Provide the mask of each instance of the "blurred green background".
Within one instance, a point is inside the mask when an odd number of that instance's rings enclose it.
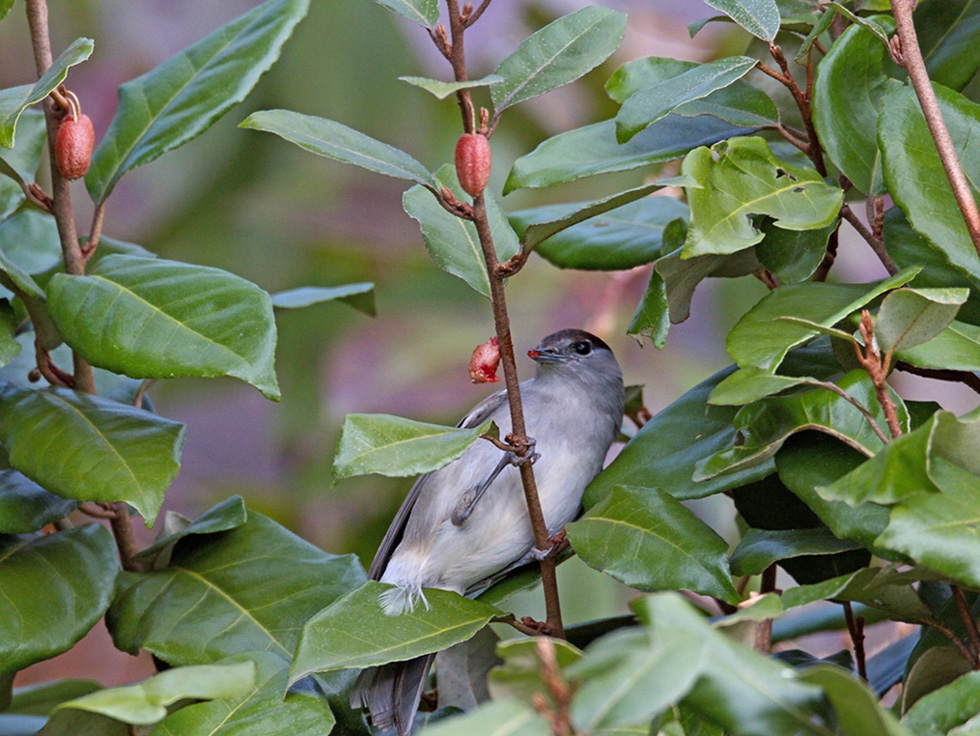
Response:
[[[494,331],[488,302],[430,262],[415,223],[400,208],[404,184],[316,157],[269,135],[235,127],[253,110],[286,108],[337,120],[409,152],[432,169],[451,160],[460,127],[457,106],[397,80],[402,74],[448,78],[449,70],[422,30],[367,0],[314,0],[309,15],[249,99],[194,142],[124,177],[108,203],[105,234],[140,244],[164,257],[228,269],[271,291],[306,285],[328,286],[357,281],[375,281],[378,317],[370,318],[337,302],[280,315],[277,363],[283,401],[268,403],[255,389],[230,379],[162,381],[150,392],[158,412],[188,424],[181,470],[163,508],[192,517],[234,493],[315,544],[333,553],[357,552],[366,566],[412,479],[360,478],[332,485],[330,469],[337,434],[347,412],[385,412],[451,425],[494,387],[471,385],[466,370],[471,350]],[[672,328],[665,351],[640,345],[624,332],[649,279],[649,268],[613,273],[560,271],[536,257],[507,287],[521,377],[530,377],[533,365],[522,353],[551,331],[576,325],[598,333],[610,343],[622,363],[628,384],[644,384],[647,406],[655,412],[725,364],[724,334],[766,289],[753,279],[704,283],[696,294],[690,322]],[[257,4],[254,0],[75,0],[50,4],[55,55],[78,36],[93,37],[96,49],[90,61],[72,69],[68,82],[101,135],[116,107],[116,88]],[[748,48],[750,39],[727,24],[711,24],[692,41],[685,23],[715,13],[699,1],[631,0],[603,4],[629,14],[627,37],[614,57],[575,85],[508,111],[493,139],[494,165],[491,185],[498,193],[512,162],[552,134],[611,116],[616,111],[601,87],[620,63],[653,54],[701,61]],[[496,0],[466,38],[471,78],[486,75],[533,30],[588,3]],[[624,607],[625,589],[574,561],[562,567],[565,612],[572,622],[617,612]],[[507,209],[601,197],[659,174],[641,170],[594,179],[543,192],[516,192],[503,199]],[[21,0],[0,26],[0,87],[31,82],[35,76]],[[84,647],[23,673],[17,684],[85,670]],[[134,679],[129,664],[115,671],[105,658],[106,634],[96,630],[91,648],[103,651],[96,676],[106,684]],[[882,273],[844,245],[841,268],[867,280]],[[81,182],[73,190],[80,232],[86,232],[91,206]],[[722,497],[698,505],[710,522],[731,516]],[[541,615],[538,593],[514,604],[522,615]]]

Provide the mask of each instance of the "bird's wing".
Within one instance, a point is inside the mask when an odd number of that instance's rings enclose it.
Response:
[[[407,521],[424,486],[432,474],[426,474],[419,477],[404,500],[381,542],[370,567],[368,575],[370,580],[379,580],[384,572],[394,550],[401,541]],[[456,426],[462,428],[473,428],[480,424],[506,401],[506,388],[489,396],[474,407]]]

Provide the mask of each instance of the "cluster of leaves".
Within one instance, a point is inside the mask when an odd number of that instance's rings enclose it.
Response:
[[[325,554],[232,498],[193,521],[168,516],[157,542],[117,565],[112,534],[96,524],[70,528],[59,520],[78,506],[124,501],[152,523],[179,462],[182,426],[135,406],[148,378],[233,375],[275,398],[273,309],[337,297],[370,312],[369,284],[273,295],[227,272],[159,260],[135,246],[102,238],[87,275],[65,274],[53,218],[28,196],[45,139],[41,118],[31,111],[92,51],[91,41],[77,40],[36,84],[0,92],[4,180],[0,181],[0,282],[9,292],[1,310],[0,437],[6,458],[0,504],[0,730],[25,733],[124,733],[135,725],[163,734],[289,731],[296,734],[368,733],[364,719],[346,704],[357,669],[436,652],[440,710],[420,716],[430,733],[574,733],[931,735],[973,732],[980,709],[980,666],[977,419],[904,398],[883,384],[889,368],[933,372],[974,385],[980,365],[979,261],[914,93],[887,50],[894,22],[880,1],[714,0],[710,3],[753,37],[746,54],[699,65],[656,56],[626,63],[605,86],[620,110],[614,118],[556,135],[513,164],[504,193],[630,169],[659,176],[662,165],[681,160],[680,174],[597,199],[509,213],[488,193],[486,210],[500,261],[538,254],[560,267],[614,271],[652,263],[651,282],[627,331],[663,346],[671,324],[689,318],[692,293],[704,278],[760,276],[771,288],[727,336],[733,366],[697,386],[643,425],[585,493],[585,514],[566,531],[583,561],[644,593],[629,617],[569,628],[567,642],[499,641],[488,624],[514,618],[503,606],[511,594],[536,582],[534,572],[518,573],[472,601],[444,591],[426,591],[431,609],[388,619],[357,560]],[[119,91],[121,104],[86,177],[88,192],[101,205],[123,173],[187,141],[246,95],[307,9],[302,0],[270,0]],[[445,208],[445,190],[464,201],[451,166],[431,171],[412,156],[333,121],[282,110],[254,113],[241,126],[272,132],[314,153],[412,182],[402,201],[437,265],[489,297],[490,283],[476,228]],[[405,78],[437,97],[487,88],[496,126],[506,108],[575,80],[607,60],[622,39],[626,18],[591,6],[542,27],[486,77],[466,82]],[[973,35],[980,9],[973,0],[922,3],[915,24],[957,154],[974,176],[980,109],[963,92],[980,66]],[[460,430],[383,416],[351,415],[336,452],[336,476],[421,474],[456,458],[488,428]],[[103,615],[120,650],[147,650],[172,668],[137,685],[101,690],[95,683],[66,681],[10,694],[13,672],[70,648]],[[890,276],[876,283],[827,283],[840,228],[860,199],[869,200],[872,224],[862,232]],[[31,365],[48,354],[67,368],[68,351],[95,366],[98,396],[26,381]],[[822,660],[797,649],[767,657],[768,644],[848,621],[856,648]],[[681,502],[724,492],[733,497],[743,535],[735,551]],[[855,609],[867,620],[903,621],[922,629],[865,660]],[[379,0],[381,4],[439,35],[436,0]],[[725,615],[712,619],[678,596],[679,589],[714,598]],[[799,584],[780,593],[771,585],[776,564]],[[901,682],[897,717],[879,698]],[[670,185],[684,196],[648,196]],[[758,580],[762,595],[742,602]]]

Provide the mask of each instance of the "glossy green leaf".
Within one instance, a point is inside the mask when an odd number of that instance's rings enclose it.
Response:
[[[456,82],[446,82],[434,79],[416,76],[401,76],[399,80],[420,88],[432,94],[438,99],[442,100],[460,90],[482,87],[487,87],[495,83],[502,82],[503,78],[495,74],[491,74],[479,79]]]
[[[734,372],[715,387],[708,399],[710,404],[722,406],[741,406],[794,387],[812,383],[812,379],[780,375],[751,365]]]
[[[186,522],[180,528],[167,533],[166,525],[154,542],[134,555],[134,559],[152,560],[156,563],[160,562],[158,556],[167,549],[170,553],[178,541],[193,535],[204,535],[231,530],[241,526],[247,522],[247,514],[242,497],[235,495],[209,509],[192,522]],[[166,564],[154,564],[155,569],[164,568]],[[167,561],[171,555],[167,554]]]
[[[918,6],[913,16],[917,35],[931,80],[957,91],[962,90],[980,68],[980,51],[975,42],[980,26],[980,3],[975,0],[946,0],[946,2],[925,3]]]
[[[490,696],[495,700],[513,699],[522,701],[530,705],[535,692],[540,692],[541,680],[542,646],[551,651],[558,667],[563,670],[581,659],[583,655],[582,651],[572,644],[566,641],[538,636],[530,636],[500,642],[496,648],[500,663],[489,672],[487,685]],[[555,703],[553,693],[541,693],[549,706],[553,707]],[[484,629],[479,636],[490,629]]]
[[[779,114],[775,104],[766,93],[744,80],[738,80],[711,93],[705,97],[681,104],[673,110],[674,114],[686,117],[694,117],[700,115],[711,115],[734,125],[749,127],[774,126],[779,122]],[[663,57],[647,57],[628,62],[618,69],[606,84],[606,91],[613,100],[621,104],[637,92],[677,77],[699,67],[698,63]]]
[[[651,487],[617,486],[577,521],[566,526],[574,550],[587,564],[635,588],[647,591],[685,589],[736,603],[739,597],[731,581],[727,557],[728,544],[688,509],[666,492]]]
[[[628,170],[667,162],[682,157],[692,149],[734,136],[751,132],[752,128],[737,127],[709,115],[702,115],[692,118],[671,114],[650,126],[622,146],[616,141],[615,120],[609,120],[561,133],[544,141],[533,151],[515,161],[504,187],[504,195],[516,189],[548,187],[598,174]]]
[[[726,14],[734,21],[754,36],[764,41],[772,41],[780,28],[780,16],[775,0],[704,0],[707,5]]]
[[[733,552],[730,561],[732,573],[736,575],[759,575],[772,564],[785,559],[811,555],[832,555],[837,553],[862,548],[858,543],[837,539],[830,530],[823,526],[810,529],[785,529],[781,530],[749,529]]]
[[[43,728],[37,732],[38,736],[131,736],[132,732],[129,725],[100,714],[74,709],[66,709],[59,712],[58,719],[42,721]],[[28,736],[28,732],[24,732],[24,736]]]
[[[702,676],[685,699],[685,705],[731,732],[744,736],[771,736],[775,733],[817,735],[826,736],[829,730],[820,716],[823,712],[823,695],[820,688],[801,682],[794,677],[791,670],[760,653],[737,643],[721,632],[714,630],[699,612],[675,594],[657,594],[640,599],[633,604],[643,624],[659,639],[666,642],[677,636],[686,636],[702,641]]]
[[[855,736],[912,736],[911,732],[901,725],[892,713],[882,705],[874,692],[851,672],[837,666],[826,664],[819,664],[806,668],[798,674],[798,679],[803,682],[820,686],[837,713],[838,727],[842,733]]]
[[[335,479],[373,473],[396,477],[416,475],[438,469],[459,457],[491,427],[490,420],[477,427],[468,429],[424,423],[390,415],[349,414],[345,419],[338,442],[333,468]]]
[[[493,736],[550,736],[553,732],[547,720],[527,704],[512,700],[501,700],[487,703],[473,711],[427,727],[420,732],[420,736],[457,736],[461,734],[493,734]]]
[[[758,479],[772,472],[772,466],[751,468],[748,473],[696,483],[691,482],[695,464],[703,458],[731,445],[735,434],[731,423],[737,411],[731,408],[710,406],[706,403],[710,390],[731,371],[726,369],[697,385],[645,424],[616,457],[586,488],[583,503],[587,510],[609,495],[616,486],[635,486],[662,490],[679,499],[701,498]]]
[[[16,339],[16,334],[20,325],[20,320],[10,302],[5,300],[0,300],[0,366],[7,365],[15,359],[21,351],[21,346]]]
[[[255,664],[249,661],[235,664],[219,665],[198,665],[169,669],[136,684],[103,689],[61,704],[54,711],[52,718],[57,720],[59,711],[68,708],[80,709],[101,714],[133,725],[150,725],[167,717],[167,707],[183,699],[208,700],[219,698],[236,698],[255,686]]]
[[[271,132],[315,154],[382,174],[415,182],[426,187],[438,189],[438,185],[433,176],[424,166],[408,154],[335,121],[285,110],[268,110],[254,113],[244,120],[239,127]]]
[[[12,7],[15,0],[0,0],[0,21],[4,18]]]
[[[311,618],[304,626],[290,671],[289,682],[293,683],[312,672],[346,668],[359,668],[409,659],[443,649],[470,638],[502,612],[495,608],[448,591],[432,588],[423,589],[428,606],[420,605],[413,611],[394,616],[386,615],[379,601],[380,594],[391,587],[386,584],[370,581],[340,598]]]
[[[39,110],[28,110],[23,113],[19,122],[19,136],[13,149],[0,151],[0,222],[15,212],[26,201],[22,186],[33,182],[40,163],[42,152],[47,139],[46,126],[43,113]]]
[[[687,257],[712,253],[731,253],[751,246],[763,240],[763,234],[751,221],[751,216],[766,215],[775,219],[775,226],[790,230],[822,229],[833,222],[841,206],[843,193],[838,187],[827,184],[813,168],[792,166],[776,158],[765,141],[759,137],[735,138],[708,148],[699,148],[688,154],[682,166],[682,173],[693,178],[699,186],[686,188],[691,214],[691,221],[684,253]]]
[[[94,48],[94,42],[88,38],[78,38],[63,52],[58,57],[35,84],[0,90],[0,146],[10,149],[15,146],[15,131],[19,118],[26,108],[42,101],[66,79],[70,67],[85,61],[91,54]]]
[[[967,323],[954,320],[951,324],[934,338],[917,346],[897,351],[896,359],[918,367],[945,370],[980,371],[980,327]]]
[[[32,277],[63,263],[59,238],[54,220],[51,216],[32,209],[25,208],[4,221],[0,226],[0,256],[3,269],[14,282],[19,289],[39,299],[44,299],[44,293]]]
[[[439,17],[438,0],[374,0],[380,5],[414,22],[427,28],[432,28],[438,23]]]
[[[670,639],[662,639],[639,627],[631,627],[605,636],[588,647],[584,658],[570,666],[563,674],[583,683],[573,697],[570,713],[572,720],[581,732],[593,733],[598,729],[645,724],[684,697],[700,675],[705,662],[704,642],[686,633],[674,632]]]
[[[90,693],[103,687],[98,683],[92,680],[76,679],[61,679],[18,688],[14,690],[11,705],[3,712],[12,713],[47,716],[55,706],[61,703]]]
[[[137,378],[233,375],[255,386],[267,397],[278,400],[279,393],[274,366],[276,333],[271,301],[266,293],[246,280],[222,270],[160,259],[121,255],[106,257],[84,277],[55,275],[48,285],[48,300],[51,317],[68,344],[92,364]]]
[[[658,270],[654,268],[651,273],[649,284],[641,299],[627,328],[627,334],[634,336],[639,339],[645,336],[650,339],[654,346],[660,349],[665,345],[670,323],[669,305],[665,280]]]
[[[694,479],[708,479],[720,474],[740,470],[768,460],[775,454],[790,435],[807,430],[817,430],[835,437],[870,458],[885,445],[872,428],[868,419],[851,403],[833,391],[821,388],[815,388],[808,391],[783,397],[771,397],[743,407],[734,418],[735,438],[732,445],[699,462],[694,473]],[[855,370],[836,381],[836,385],[868,410],[880,429],[886,426],[884,411],[877,402],[874,388],[865,371]],[[900,398],[893,394],[892,398],[897,403],[900,422],[907,428],[909,418]]]
[[[579,78],[600,64],[617,49],[626,29],[626,15],[596,6],[589,6],[558,19],[536,32],[522,43],[516,51],[501,62],[494,73],[504,79],[490,86],[491,95],[496,115],[515,104],[545,93]]]
[[[0,589],[4,593],[0,600],[0,671],[12,672],[66,651],[82,638],[103,615],[112,599],[118,567],[114,541],[108,530],[98,525],[91,524],[44,536],[0,536]]]
[[[87,188],[94,202],[104,201],[124,173],[194,139],[245,97],[277,59],[283,45],[308,10],[309,0],[267,0],[161,64],[149,72],[122,85],[118,90],[119,106],[106,134],[93,156],[90,168],[85,178]]]
[[[838,538],[856,540],[868,549],[874,548],[875,540],[888,524],[889,513],[886,507],[873,503],[865,503],[855,508],[842,501],[826,500],[815,490],[831,484],[864,462],[867,458],[841,442],[827,435],[808,433],[788,440],[775,457],[777,471],[783,484],[805,503]]]
[[[373,316],[376,314],[374,294],[374,284],[370,282],[361,282],[332,287],[302,287],[272,294],[271,298],[273,307],[283,309],[292,309],[301,308],[328,301],[339,300],[360,311]]]
[[[980,672],[970,672],[958,678],[946,686],[925,695],[916,701],[908,710],[902,719],[902,725],[918,736],[945,736],[950,730],[964,723],[980,711]]]
[[[35,390],[18,388],[10,384],[0,384],[0,439],[9,452],[11,466],[49,491],[67,498],[105,502],[123,500],[132,505],[152,526],[167,489],[177,473],[184,432],[184,425],[128,405],[63,389]],[[60,451],[53,456],[48,447],[56,442]]]
[[[234,655],[220,660],[216,666],[240,666],[254,663],[255,673],[254,684],[241,694],[190,705],[170,714],[151,731],[151,736],[263,736],[275,733],[287,733],[299,736],[328,736],[335,724],[335,718],[322,694],[295,687],[283,696],[287,689],[288,660],[274,653],[257,651]]]
[[[193,535],[179,540],[165,569],[141,573],[126,573],[120,577],[119,592],[106,618],[115,646],[134,655],[142,647],[172,665],[207,664],[236,653],[255,650],[269,651],[285,658],[291,657],[304,622],[313,614],[365,580],[365,572],[354,555],[336,556],[323,552],[257,512],[249,510],[247,523],[218,535]]]
[[[773,273],[782,285],[799,283],[809,280],[825,258],[829,239],[838,226],[837,219],[824,228],[798,231],[785,230],[775,226],[768,218],[762,224],[761,228],[765,238],[755,246],[755,253],[762,266]]]
[[[881,160],[877,135],[877,123],[885,93],[895,82],[885,74],[884,67],[888,51],[871,32],[855,24],[848,28],[832,45],[827,55],[817,66],[813,94],[813,121],[825,153],[860,191],[873,196],[883,191]],[[892,31],[895,23],[883,15],[876,19]]]
[[[890,89],[884,99],[878,130],[879,144],[882,150],[885,182],[892,197],[905,213],[913,227],[927,238],[954,265],[975,277],[980,276],[980,261],[953,195],[918,101],[911,87],[903,86]],[[980,170],[980,154],[970,142],[980,121],[980,106],[952,91],[938,85],[934,86],[940,109],[959,159],[965,171],[972,172]],[[978,191],[973,187],[974,198]]]
[[[464,280],[477,292],[489,298],[490,290],[485,261],[474,223],[457,217],[447,212],[429,192],[421,186],[414,186],[405,193],[402,199],[403,207],[410,217],[419,222],[424,242],[432,258],[440,268]],[[484,194],[493,241],[499,261],[504,262],[519,251],[520,243],[495,198],[488,193]],[[458,184],[454,167],[445,165],[436,172],[437,186],[447,186],[460,201],[468,198]]]
[[[655,185],[649,185],[597,202],[554,205],[510,213],[511,222],[528,248],[536,247],[539,254],[551,263],[561,268],[616,270],[627,269],[653,261],[662,254],[664,228],[676,219],[687,220],[687,206],[672,197],[647,197],[640,194],[641,199],[626,197],[627,204],[613,204],[617,198],[643,190],[647,192],[661,188]]]
[[[902,710],[907,712],[922,698],[949,685],[972,670],[971,665],[956,648],[946,643],[950,641],[934,629],[924,631],[905,668],[901,705]],[[962,634],[962,619],[952,601],[948,601],[941,611],[943,622],[949,627]],[[936,725],[940,725],[944,719],[940,716]]]
[[[726,58],[696,66],[676,76],[636,92],[626,99],[616,117],[616,139],[621,143],[627,142],[642,130],[661,119],[681,105],[703,99],[711,94],[732,84],[747,74],[758,62],[754,59],[745,56]]]
[[[779,319],[783,316],[799,317],[829,327],[874,301],[877,297],[910,281],[918,271],[918,267],[907,269],[888,279],[872,284],[844,284],[806,283],[782,286],[766,296],[742,317],[726,338],[726,345],[729,353],[740,367],[752,365],[774,372],[790,349],[807,341],[816,335],[817,331],[804,325]]]
[[[890,353],[900,349],[913,348],[934,338],[951,324],[960,307],[966,300],[969,294],[967,289],[935,289],[898,289],[887,295],[883,300],[874,324],[875,337],[882,352]]]
[[[23,534],[36,531],[48,524],[65,517],[78,506],[78,502],[49,493],[18,471],[9,468],[0,470],[0,534]]]

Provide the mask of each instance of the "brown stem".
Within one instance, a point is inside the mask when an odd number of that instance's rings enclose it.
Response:
[[[117,514],[112,504],[102,504],[87,501],[81,504],[78,509],[90,517],[108,520],[116,519]]]
[[[82,249],[82,255],[86,264],[92,258],[101,238],[105,207],[105,200],[96,205],[93,216],[93,219],[88,238]]]
[[[575,690],[565,681],[560,672],[554,642],[547,639],[542,639],[537,642],[536,650],[540,663],[539,673],[540,678],[547,688],[555,705],[554,710],[549,707],[547,702],[543,697],[531,700],[534,706],[550,723],[553,736],[572,736],[574,729],[571,721],[569,709],[571,699]]]
[[[823,259],[814,273],[812,281],[821,282],[825,281],[836,260],[839,245],[840,225],[839,220],[837,226],[830,234]]]
[[[878,401],[884,411],[889,430],[893,438],[899,437],[902,433],[897,416],[897,410],[888,390],[887,381],[888,370],[891,358],[890,354],[882,357],[875,346],[872,320],[869,310],[862,310],[859,329],[864,342],[864,349],[855,341],[854,346],[859,362],[869,375],[875,388]]]
[[[852,396],[832,382],[814,381],[809,385],[815,385],[834,392],[857,408],[869,423],[872,429],[884,444],[888,444],[890,440],[880,428],[871,412]]]
[[[950,585],[954,601],[970,643],[970,649],[973,654],[973,658],[971,663],[974,669],[980,669],[980,631],[978,631],[977,624],[974,620],[963,590],[959,586]]]
[[[71,204],[69,181],[62,176],[55,160],[55,140],[60,120],[50,96],[44,103],[48,140],[52,187],[52,199],[51,210],[57,225],[67,274],[84,275],[85,262],[78,244]],[[51,65],[53,60],[48,27],[48,12],[46,0],[25,0],[37,75],[41,77]],[[80,391],[94,394],[94,383],[91,366],[76,352],[73,356],[75,388]]]
[[[841,209],[841,217],[847,221],[861,236],[869,245],[891,276],[898,273],[899,269],[886,251],[882,240],[874,235],[861,221],[849,206],[850,205],[844,204]]]
[[[467,28],[473,25],[481,16],[490,4],[491,0],[483,0],[480,6],[465,19],[465,27]]]
[[[772,619],[765,619],[757,623],[756,627],[754,648],[758,651],[768,654],[772,652]],[[776,586],[777,568],[775,564],[771,564],[762,573],[760,584],[760,594],[764,594],[772,592],[776,590]]]
[[[115,514],[110,523],[115,538],[123,569],[133,572],[143,571],[142,565],[132,559],[139,549],[136,543],[128,507],[124,501],[118,501],[113,504]]]
[[[980,254],[980,214],[944,120],[921,53],[912,17],[916,0],[890,0],[901,47],[902,66],[907,70],[954,195],[976,251]]]
[[[785,85],[792,95],[800,111],[806,131],[809,146],[806,152],[820,175],[825,177],[827,172],[821,149],[812,120],[811,107],[811,92],[813,76],[813,67],[808,55],[806,90],[801,90],[790,72],[789,66],[780,46],[770,42],[769,48],[782,73],[771,74],[772,70],[762,69]]]
[[[852,606],[849,601],[844,601],[842,604],[849,633],[853,645],[856,665],[859,676],[867,682],[866,657],[864,643],[865,638],[864,629],[865,620],[863,616],[854,617]]]
[[[454,73],[455,81],[460,82],[467,81],[468,77],[465,63],[464,40],[465,25],[459,11],[458,0],[447,0],[451,37],[450,60]],[[457,90],[456,96],[462,115],[464,132],[473,133],[475,129],[475,116],[470,94],[468,89]]]
[[[971,667],[975,667],[977,659],[975,655],[970,649],[954,631],[945,625],[937,621],[932,621],[930,625],[945,636],[949,640],[968,663],[970,663]]]
[[[775,126],[775,131],[787,141],[804,153],[809,153],[809,145],[807,142],[793,134],[786,126],[780,124]]]

